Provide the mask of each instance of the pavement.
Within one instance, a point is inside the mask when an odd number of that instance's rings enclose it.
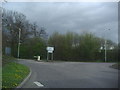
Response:
[[[31,69],[32,72],[30,77],[22,86],[22,88],[118,88],[118,71],[119,70],[108,67],[115,63],[94,63],[76,62],[41,62],[30,60],[19,60],[19,63],[23,64],[27,66]]]

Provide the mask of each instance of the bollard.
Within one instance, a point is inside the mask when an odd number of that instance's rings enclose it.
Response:
[[[40,56],[39,55],[37,60],[39,61],[40,60]]]

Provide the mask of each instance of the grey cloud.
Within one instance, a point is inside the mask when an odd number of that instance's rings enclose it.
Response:
[[[118,20],[117,21],[118,13],[118,9],[117,2],[113,2],[109,3],[107,2],[99,3],[101,2],[97,2],[91,3],[93,2],[81,3],[35,3],[31,2],[33,3],[11,3],[13,4],[8,3],[9,9],[14,9],[17,11],[19,11],[25,14],[29,20],[37,22],[39,26],[44,26],[49,34],[49,35],[53,33],[55,30],[61,32],[59,33],[64,33],[68,31],[70,31],[80,33],[84,31],[87,31],[92,32],[101,37],[105,33],[110,33],[106,35],[106,38],[108,38],[114,41],[115,42],[117,42],[118,32],[117,24]],[[111,30],[110,32],[107,32],[104,30],[108,28],[112,29]],[[16,5],[17,6],[12,6],[12,5]],[[6,7],[7,9],[7,4]],[[18,4],[20,5],[17,5]]]

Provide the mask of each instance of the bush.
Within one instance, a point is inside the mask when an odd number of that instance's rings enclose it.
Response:
[[[33,59],[35,55],[36,56],[41,56],[42,59],[46,58],[46,44],[44,40],[40,38],[32,38],[28,40],[26,41],[28,42],[26,42],[22,44],[21,43],[20,52],[20,58]]]

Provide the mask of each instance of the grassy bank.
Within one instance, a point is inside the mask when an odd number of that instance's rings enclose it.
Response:
[[[2,68],[2,88],[14,88],[18,86],[29,73],[29,68],[25,66],[14,62],[11,62],[7,64]]]
[[[120,70],[120,62],[117,63],[111,66],[112,68]]]

